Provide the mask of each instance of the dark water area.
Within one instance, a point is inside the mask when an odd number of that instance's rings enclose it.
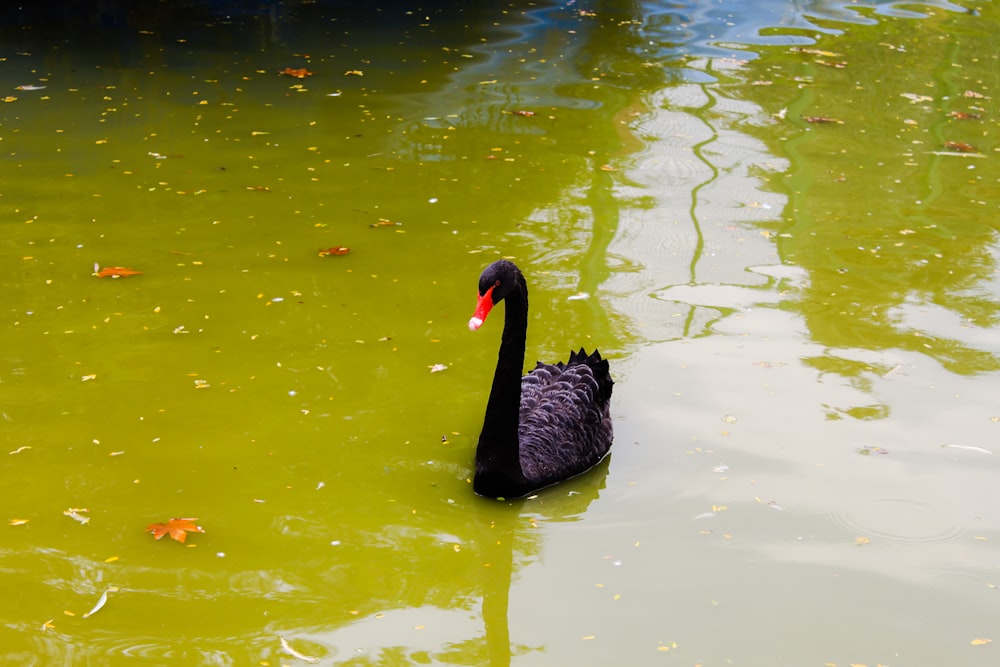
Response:
[[[0,664],[25,665],[423,665],[680,664],[684,665],[996,665],[1000,527],[997,449],[1000,379],[997,178],[998,10],[994,3],[570,2],[504,3],[184,2],[3,3],[0,9],[0,476],[7,490],[0,505]],[[472,494],[472,460],[496,358],[500,318],[468,331],[479,271],[498,256],[517,260],[531,285],[527,362],[565,359],[570,349],[598,347],[612,361],[616,437],[611,456],[586,475],[512,503]],[[205,532],[155,541],[148,526],[188,517]]]

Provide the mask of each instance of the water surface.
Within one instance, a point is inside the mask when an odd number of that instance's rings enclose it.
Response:
[[[996,12],[992,4],[517,3],[476,9],[348,8],[321,3],[231,14],[191,9],[39,17],[13,12],[0,33],[0,144],[4,353],[0,356],[5,494],[0,566],[7,596],[0,631],[1,661],[12,664],[296,664],[311,656],[326,664],[773,664],[994,665],[998,582],[997,325]],[[523,501],[497,503],[471,494],[471,462],[495,358],[499,321],[472,335],[466,328],[479,270],[498,256],[514,257],[532,282],[528,357],[554,361],[574,347],[599,345],[615,367],[613,455],[592,473]],[[206,531],[180,543],[153,540],[143,529],[173,517],[197,517]],[[94,277],[95,265],[142,271],[119,279]]]

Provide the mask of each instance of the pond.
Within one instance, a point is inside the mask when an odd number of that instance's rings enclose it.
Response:
[[[995,666],[1000,636],[1000,336],[997,106],[1000,9],[992,3],[548,2],[402,8],[390,3],[160,3],[143,10],[49,3],[0,10],[0,223],[2,480],[0,663],[23,665],[918,665]],[[615,440],[611,455],[587,474],[515,502],[480,498],[472,492],[473,458],[499,345],[500,318],[469,332],[479,272],[499,256],[518,262],[531,288],[527,362],[564,360],[571,349],[598,347],[613,365]],[[173,518],[191,518],[183,543],[149,531]]]

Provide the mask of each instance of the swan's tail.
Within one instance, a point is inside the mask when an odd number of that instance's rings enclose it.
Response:
[[[601,401],[606,401],[610,400],[614,382],[611,376],[608,361],[602,358],[600,352],[595,348],[593,353],[588,354],[582,346],[579,352],[571,352],[567,366],[579,364],[589,366],[591,369],[599,387],[598,395]]]

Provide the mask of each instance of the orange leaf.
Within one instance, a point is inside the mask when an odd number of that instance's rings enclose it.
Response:
[[[339,246],[335,247],[332,247],[328,249],[319,251],[319,256],[323,257],[327,256],[336,255],[345,255],[350,252],[350,248],[346,247]]]
[[[107,267],[97,270],[94,275],[101,278],[109,277],[116,278],[138,275],[142,275],[142,272],[129,268],[116,266],[114,267]]]
[[[279,72],[279,74],[289,76],[296,78],[303,79],[314,74],[305,68],[301,68],[295,69],[287,67]]]
[[[947,141],[943,143],[945,148],[952,151],[966,153],[975,153],[979,152],[978,149],[970,144],[963,142]]]
[[[184,543],[188,532],[204,533],[205,531],[199,526],[194,523],[199,519],[196,518],[174,518],[165,523],[154,523],[147,526],[146,531],[152,533],[156,540],[160,540],[163,536],[168,534],[173,540]]]

